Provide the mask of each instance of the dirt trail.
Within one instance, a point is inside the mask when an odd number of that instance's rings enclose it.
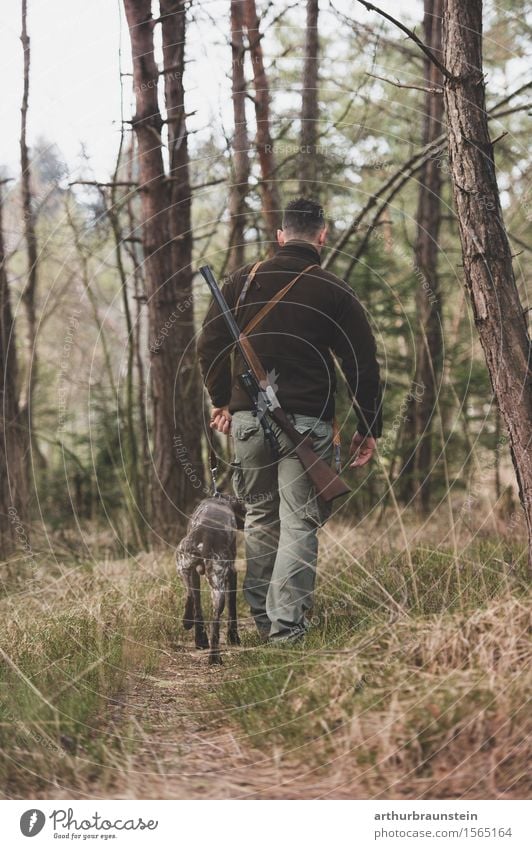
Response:
[[[294,794],[293,771],[286,775],[287,765],[282,768],[279,759],[251,749],[238,738],[239,730],[228,723],[223,711],[208,706],[208,695],[226,669],[208,667],[206,653],[181,647],[173,655],[166,653],[156,674],[133,683],[127,696],[126,703],[114,717],[115,727],[129,725],[129,735],[136,740],[132,753],[120,765],[118,776],[111,791],[111,798],[161,798],[166,799],[215,798],[301,798],[301,788]]]
[[[135,741],[131,755],[120,762],[112,788],[105,791],[105,798],[178,799],[283,799],[358,798],[358,781],[351,775],[350,780],[339,784],[338,763],[331,765],[333,769],[314,769],[305,762],[305,753],[301,749],[297,761],[275,749],[265,753],[251,747],[236,724],[228,718],[228,711],[219,708],[208,697],[216,688],[222,676],[231,674],[231,653],[239,650],[228,650],[225,667],[208,667],[206,653],[182,645],[172,653],[165,652],[156,674],[135,682],[131,687],[125,705],[115,717],[116,727],[124,731],[124,722],[129,723],[129,734]]]

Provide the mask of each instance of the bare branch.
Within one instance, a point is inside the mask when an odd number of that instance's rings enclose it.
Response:
[[[509,232],[508,231],[508,235],[512,241],[516,242],[519,245],[525,250],[532,253],[532,247],[528,244],[522,240],[520,238]]]
[[[443,64],[439,60],[435,55],[419,38],[415,33],[399,21],[373,4],[362,0],[356,0],[360,3],[369,11],[374,11],[376,12],[399,28],[402,31],[412,40],[413,40],[429,59],[440,71],[446,79],[452,80],[453,76]]]
[[[495,108],[499,109],[506,104],[515,97],[532,86],[532,81],[531,79],[519,88],[508,95],[500,101],[498,103]]]
[[[508,131],[503,131],[501,134],[491,141],[492,145],[494,145],[504,138],[507,134],[508,136]]]
[[[517,113],[521,111],[526,111],[532,108],[532,103],[526,103],[500,112],[492,113],[488,113],[490,118],[497,119],[508,115]]]
[[[410,177],[414,175],[423,161],[431,156],[438,156],[445,150],[445,133],[443,133],[429,146],[422,149],[399,167],[381,186],[376,193],[369,198],[367,202],[353,220],[349,226],[341,235],[335,245],[333,245],[325,260],[322,264],[325,268],[330,266],[355,232],[368,212],[376,205],[378,201],[399,179],[404,186],[403,175],[407,170]],[[488,112],[488,120],[496,119],[510,113],[525,108],[521,106],[498,113],[497,110],[524,90],[532,85],[532,80],[508,95],[502,100],[494,104]],[[390,201],[392,197],[388,196],[385,205]]]
[[[322,265],[327,268],[339,252],[343,249],[366,215],[378,202],[379,198],[383,196],[397,181],[401,180],[400,185],[404,184],[403,176],[407,173],[408,179],[418,170],[426,159],[440,154],[444,149],[444,135],[442,134],[436,141],[419,151],[397,169],[382,185],[376,193],[372,195],[333,247]]]
[[[364,24],[347,16],[334,6],[331,0],[329,0],[329,5],[333,12],[342,20],[358,35],[361,31],[375,39],[375,43],[381,43],[389,46],[400,52],[414,62],[421,61],[421,58],[416,50],[392,38],[388,38],[380,32],[376,35],[372,27]]]
[[[137,182],[127,181],[116,181],[104,182],[84,180],[79,180],[75,181],[69,182],[69,187],[76,185],[82,185],[93,186],[99,188],[103,188],[110,187],[110,188],[122,186],[129,187],[141,188]]]
[[[204,183],[191,186],[191,192],[203,189],[212,186],[221,184],[226,182],[226,177],[222,178],[218,178]]]
[[[443,89],[439,87],[435,88],[431,87],[412,85],[401,83],[397,80],[395,81],[366,71],[367,76],[380,80],[399,88],[407,89],[411,89],[433,94],[443,95]]]

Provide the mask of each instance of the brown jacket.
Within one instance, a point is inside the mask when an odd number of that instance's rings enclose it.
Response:
[[[309,242],[290,241],[279,250],[274,257],[262,263],[237,315],[238,326],[242,329],[266,302],[294,276],[311,264],[318,266],[305,273],[251,334],[249,339],[276,389],[279,400],[285,412],[304,414],[330,420],[334,415],[334,400],[336,381],[332,351],[338,359],[356,403],[360,433],[381,436],[381,391],[375,341],[363,308],[349,287],[342,280],[320,267],[319,253]],[[230,412],[252,409],[252,405],[238,378],[245,368],[240,355],[236,353],[233,371],[230,360],[232,340],[217,307],[212,302],[206,316],[198,345],[198,354],[203,377],[214,407],[229,406]],[[230,309],[234,310],[251,265],[237,271],[228,278],[222,290]]]

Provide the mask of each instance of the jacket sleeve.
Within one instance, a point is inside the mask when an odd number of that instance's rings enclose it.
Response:
[[[335,339],[332,348],[338,358],[353,397],[353,403],[358,419],[358,431],[364,435],[370,434],[375,438],[380,437],[382,432],[382,397],[379,366],[376,355],[376,343],[363,307],[350,289],[342,299],[336,323]]]
[[[197,351],[202,377],[214,407],[228,406],[230,400],[232,384],[231,355],[234,344],[220,311],[212,298],[203,325],[197,345]],[[237,284],[232,277],[228,277],[222,288],[222,292],[230,309],[234,308],[236,301],[236,294]]]

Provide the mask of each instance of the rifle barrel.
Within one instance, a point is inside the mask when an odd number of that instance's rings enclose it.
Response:
[[[238,341],[241,334],[233,314],[228,305],[219,287],[210,267],[207,265],[199,268],[199,272],[203,277],[208,285],[212,295],[219,308],[234,339]]]

